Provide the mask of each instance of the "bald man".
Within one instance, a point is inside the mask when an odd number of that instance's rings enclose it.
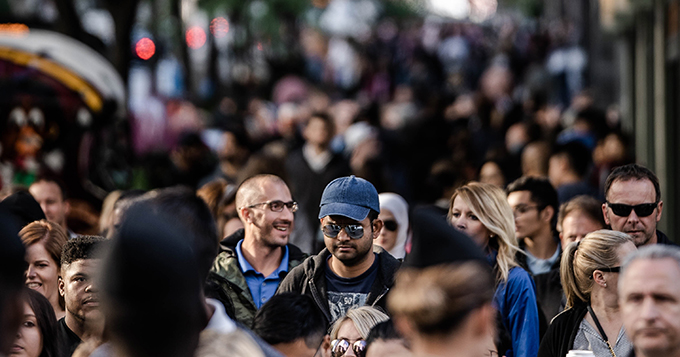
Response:
[[[282,179],[274,175],[258,175],[244,181],[237,191],[235,201],[239,217],[245,226],[221,242],[223,250],[215,260],[209,278],[218,283],[232,300],[237,320],[247,326],[251,326],[257,310],[276,293],[278,286],[290,269],[300,264],[306,256],[300,249],[289,243],[289,238],[294,226],[294,213],[297,209],[297,204],[292,198],[289,188]]]

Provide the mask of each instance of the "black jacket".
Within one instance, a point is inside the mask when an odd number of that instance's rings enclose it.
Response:
[[[323,313],[329,323],[331,323],[332,319],[327,296],[325,272],[327,260],[331,254],[326,247],[318,255],[312,256],[306,259],[303,263],[291,270],[281,283],[277,293],[289,292],[293,292],[310,296]],[[399,261],[393,257],[382,248],[374,244],[373,251],[378,254],[380,263],[379,267],[378,274],[366,299],[366,305],[379,307],[386,311],[386,305],[387,295],[394,283],[395,274],[400,265]]]
[[[566,356],[573,345],[581,323],[587,312],[587,304],[583,303],[578,303],[573,307],[566,310],[559,314],[554,318],[542,340],[539,349],[537,357],[545,357]]]
[[[678,246],[679,245],[669,239],[664,233],[657,229],[656,231],[657,239],[657,244],[663,244],[667,245]]]
[[[543,314],[546,324],[550,321],[563,310],[562,298],[563,294],[560,277],[561,249],[558,242],[558,249],[560,249],[560,255],[555,263],[551,267],[549,272],[542,274],[534,275],[529,268],[527,263],[526,254],[518,253],[516,257],[518,264],[528,272],[534,280],[536,287],[536,294],[540,312]],[[525,247],[523,242],[520,242],[520,247],[523,251]]]

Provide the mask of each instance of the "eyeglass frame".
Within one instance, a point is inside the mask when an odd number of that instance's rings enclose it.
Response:
[[[606,201],[606,205],[610,208],[615,215],[619,217],[628,217],[633,210],[638,217],[648,217],[654,213],[654,210],[658,208],[659,201],[651,203],[644,203],[635,205],[631,205],[619,203],[613,203]],[[641,215],[638,211],[639,208],[641,210],[647,208],[651,208],[649,214]],[[615,212],[615,210],[619,210],[622,209],[628,210],[626,215],[620,215]]]
[[[244,208],[254,208],[261,205],[267,205],[270,211],[275,212],[281,212],[285,209],[283,208],[288,208],[292,213],[296,212],[298,209],[298,204],[296,201],[292,201],[284,202],[280,200],[272,200],[274,201],[269,201],[258,203],[243,207]],[[275,210],[272,204],[280,204],[282,205],[280,210]]]
[[[331,343],[331,357],[340,357],[344,355],[348,351],[350,347],[357,357],[362,357],[366,355],[367,344],[365,340],[358,340],[352,343],[350,343],[348,339],[342,338],[344,339],[334,339]],[[341,341],[345,341],[348,345],[342,353],[338,354],[338,351],[334,351]],[[356,344],[363,345],[364,350],[358,352],[355,348]]]

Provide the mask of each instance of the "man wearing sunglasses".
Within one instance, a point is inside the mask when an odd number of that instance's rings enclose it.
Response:
[[[605,195],[606,201],[602,206],[602,210],[605,221],[614,230],[626,233],[633,237],[635,245],[639,247],[654,244],[674,244],[665,234],[657,229],[657,224],[661,218],[663,206],[660,196],[659,180],[652,171],[640,165],[630,164],[614,168],[605,181]]]
[[[295,292],[311,296],[324,314],[329,323],[345,314],[350,307],[367,305],[385,308],[386,296],[394,281],[394,275],[401,263],[373,242],[378,236],[383,225],[382,221],[377,218],[380,210],[378,194],[374,186],[366,180],[353,176],[337,178],[326,186],[321,199],[319,217],[326,247],[318,255],[307,258],[302,264],[291,271],[281,284],[280,292]]]
[[[209,278],[215,280],[229,296],[234,306],[236,320],[247,326],[251,326],[256,312],[269,298],[275,294],[280,283],[288,272],[303,261],[306,256],[300,249],[289,243],[289,237],[294,227],[294,213],[297,209],[297,205],[284,181],[276,175],[258,175],[244,181],[237,191],[235,201],[238,215],[244,225],[244,229],[239,230],[221,242],[224,250],[215,259]]]

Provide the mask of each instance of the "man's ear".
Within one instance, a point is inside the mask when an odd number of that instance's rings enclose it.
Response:
[[[659,222],[661,218],[663,207],[663,201],[660,201],[658,205],[656,219],[657,222]]]
[[[67,215],[67,218],[70,213],[71,205],[70,206],[70,201],[68,199],[63,201],[65,206],[64,210],[66,217]]]
[[[244,224],[249,223],[252,221],[251,210],[245,207],[243,207],[239,209],[238,208],[237,212],[240,219]]]
[[[541,216],[544,221],[551,222],[552,219],[555,213],[555,211],[553,207],[551,206],[546,206],[541,212]]]
[[[602,212],[604,219],[605,222],[608,226],[611,225],[610,222],[607,212],[607,205],[608,204],[604,203],[602,205]]]
[[[60,296],[64,297],[64,288],[65,283],[61,276],[59,276],[58,279],[58,289]]]
[[[379,236],[384,224],[382,220],[378,219],[375,219],[372,224],[373,232],[372,231],[373,237],[373,239],[377,239]]]

